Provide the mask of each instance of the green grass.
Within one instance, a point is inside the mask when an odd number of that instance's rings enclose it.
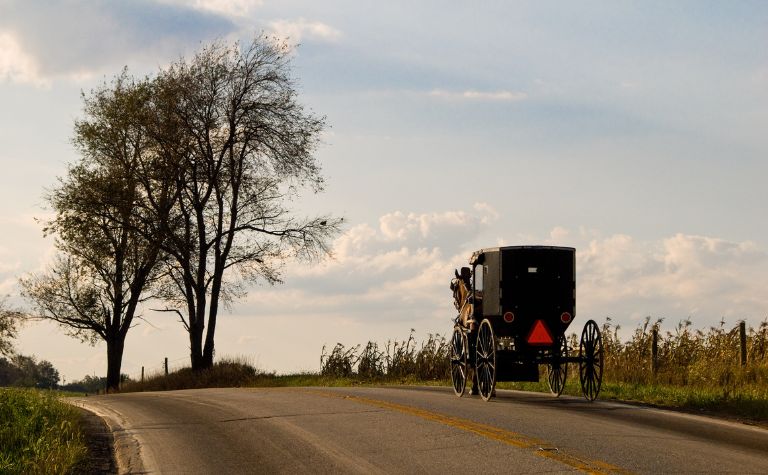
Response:
[[[62,474],[71,473],[76,465],[86,457],[87,450],[79,424],[80,416],[75,408],[58,400],[58,395],[52,392],[29,389],[0,388],[0,474]]]
[[[737,419],[746,422],[768,425],[768,393],[763,389],[752,387],[745,387],[725,392],[722,388],[708,388],[688,386],[616,382],[604,381],[601,388],[599,399],[642,404],[657,407]],[[503,382],[497,384],[497,388],[548,393],[549,389],[544,377],[539,383]],[[581,397],[582,395],[577,376],[571,374],[564,390],[564,394]]]
[[[763,389],[745,387],[727,391],[720,388],[687,387],[653,384],[604,383],[600,397],[604,399],[612,399],[630,402],[638,402],[661,407],[685,410],[723,416],[728,416],[763,424],[768,423],[768,393]]]

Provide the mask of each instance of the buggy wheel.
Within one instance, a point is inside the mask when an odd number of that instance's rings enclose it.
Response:
[[[580,340],[579,361],[580,381],[583,394],[587,400],[592,401],[596,398],[599,393],[601,386],[603,370],[603,346],[600,331],[598,325],[593,320],[589,320],[585,325]]]
[[[567,361],[568,353],[568,345],[565,335],[561,335],[558,339],[553,349],[552,361],[547,367],[547,378],[550,390],[552,394],[559,397],[562,393],[566,382],[568,365]]]
[[[451,377],[455,394],[459,397],[463,396],[466,388],[468,371],[468,339],[465,331],[457,326],[454,329],[451,341],[450,357],[451,369]]]
[[[476,348],[476,372],[480,395],[484,401],[488,401],[494,394],[496,379],[496,363],[495,340],[493,331],[489,319],[483,319],[478,330]]]

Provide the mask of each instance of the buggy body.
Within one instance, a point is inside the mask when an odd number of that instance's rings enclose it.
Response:
[[[576,298],[575,249],[568,247],[542,246],[507,246],[481,249],[473,253],[469,261],[471,269],[463,268],[461,275],[472,275],[471,283],[456,273],[456,286],[467,286],[465,301],[471,306],[471,318],[456,317],[451,346],[452,377],[457,395],[463,395],[468,372],[473,372],[481,396],[487,401],[494,393],[496,381],[539,381],[539,365],[546,365],[548,381],[552,392],[559,396],[564,387],[569,363],[578,363],[585,396],[591,400],[597,396],[602,376],[602,343],[597,325],[591,320],[585,325],[577,355],[571,354],[565,332],[575,318]],[[461,367],[465,358],[466,368]]]

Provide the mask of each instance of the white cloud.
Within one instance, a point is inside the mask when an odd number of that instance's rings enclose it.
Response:
[[[255,9],[263,4],[263,0],[194,0],[192,6],[197,9],[206,10],[230,16],[241,17],[246,16],[252,12]]]
[[[9,80],[15,83],[30,84],[37,86],[46,86],[50,83],[41,77],[38,64],[35,58],[26,52],[16,37],[11,32],[0,32],[0,81]]]
[[[343,34],[340,31],[327,24],[317,21],[309,21],[303,18],[295,20],[288,20],[282,19],[273,21],[269,23],[269,32],[274,35],[283,40],[289,40],[292,44],[297,44],[301,42],[303,38],[320,41],[331,42],[339,40]]]
[[[574,231],[556,225],[546,236],[521,238],[507,235],[495,241],[489,236],[505,234],[495,229],[498,212],[483,203],[474,205],[474,211],[457,210],[423,213],[393,211],[380,217],[377,224],[362,223],[347,230],[334,244],[336,258],[315,267],[297,266],[288,269],[285,286],[254,290],[245,305],[267,313],[334,316],[367,325],[373,320],[384,319],[392,326],[414,326],[424,332],[445,331],[441,326],[453,311],[447,285],[455,268],[466,265],[471,252],[479,248],[497,245],[536,244],[572,246],[577,249],[577,304],[580,319],[610,317],[628,329],[644,316],[666,317],[673,322],[690,316],[698,327],[714,324],[724,317],[732,320],[744,318],[758,320],[768,315],[768,300],[761,287],[768,279],[768,253],[750,242],[732,242],[718,238],[680,234],[657,240],[642,241],[625,234],[602,236],[599,231],[582,229]]]
[[[238,2],[210,1],[183,4],[177,1],[161,2],[147,0],[131,2],[113,2],[108,4],[96,0],[33,2],[7,0],[0,3],[0,80],[5,76],[19,82],[43,83],[59,78],[82,81],[116,70],[126,64],[154,69],[157,65],[186,52],[201,42],[231,34],[238,29],[232,19],[216,11],[215,8],[235,7]]]
[[[285,276],[286,286],[256,289],[247,297],[247,306],[259,309],[260,313],[276,312],[282,314],[310,314],[342,317],[356,322],[369,322],[373,318],[385,318],[391,321],[409,321],[406,325],[433,329],[435,318],[440,322],[450,317],[450,292],[446,290],[454,268],[465,264],[474,246],[471,242],[499,216],[489,204],[477,203],[474,211],[456,210],[422,213],[395,211],[380,216],[377,225],[362,223],[349,229],[334,242],[334,258],[314,267],[299,265],[291,266]]]
[[[528,94],[524,92],[503,90],[495,91],[479,91],[475,90],[455,91],[449,91],[441,89],[434,89],[428,93],[430,96],[443,99],[454,100],[488,101],[495,102],[508,102],[521,101],[528,98]]]
[[[403,241],[411,237],[416,236],[424,239],[429,238],[436,228],[447,227],[462,227],[472,223],[477,220],[474,216],[462,211],[453,211],[438,213],[421,213],[423,214],[410,213],[406,214],[399,211],[386,214],[379,219],[380,229],[385,239],[392,240]]]
[[[638,318],[649,315],[678,319],[691,316],[697,325],[713,324],[722,317],[759,319],[768,315],[768,299],[761,288],[768,279],[768,254],[750,242],[733,242],[711,237],[677,234],[671,237],[651,242],[640,242],[627,235],[617,235],[589,240],[588,244],[577,252],[579,279],[579,299],[589,312],[598,316],[608,315]]]
[[[489,224],[497,220],[500,216],[498,212],[491,206],[487,203],[479,202],[472,205],[476,212],[480,213],[480,219],[481,223],[485,224]]]

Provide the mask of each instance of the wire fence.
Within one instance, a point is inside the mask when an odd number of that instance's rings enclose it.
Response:
[[[138,381],[142,381],[146,378],[164,375],[181,369],[189,366],[190,356],[188,355],[170,358],[166,357],[157,363],[141,366],[141,368],[135,372],[127,375],[129,380]]]

